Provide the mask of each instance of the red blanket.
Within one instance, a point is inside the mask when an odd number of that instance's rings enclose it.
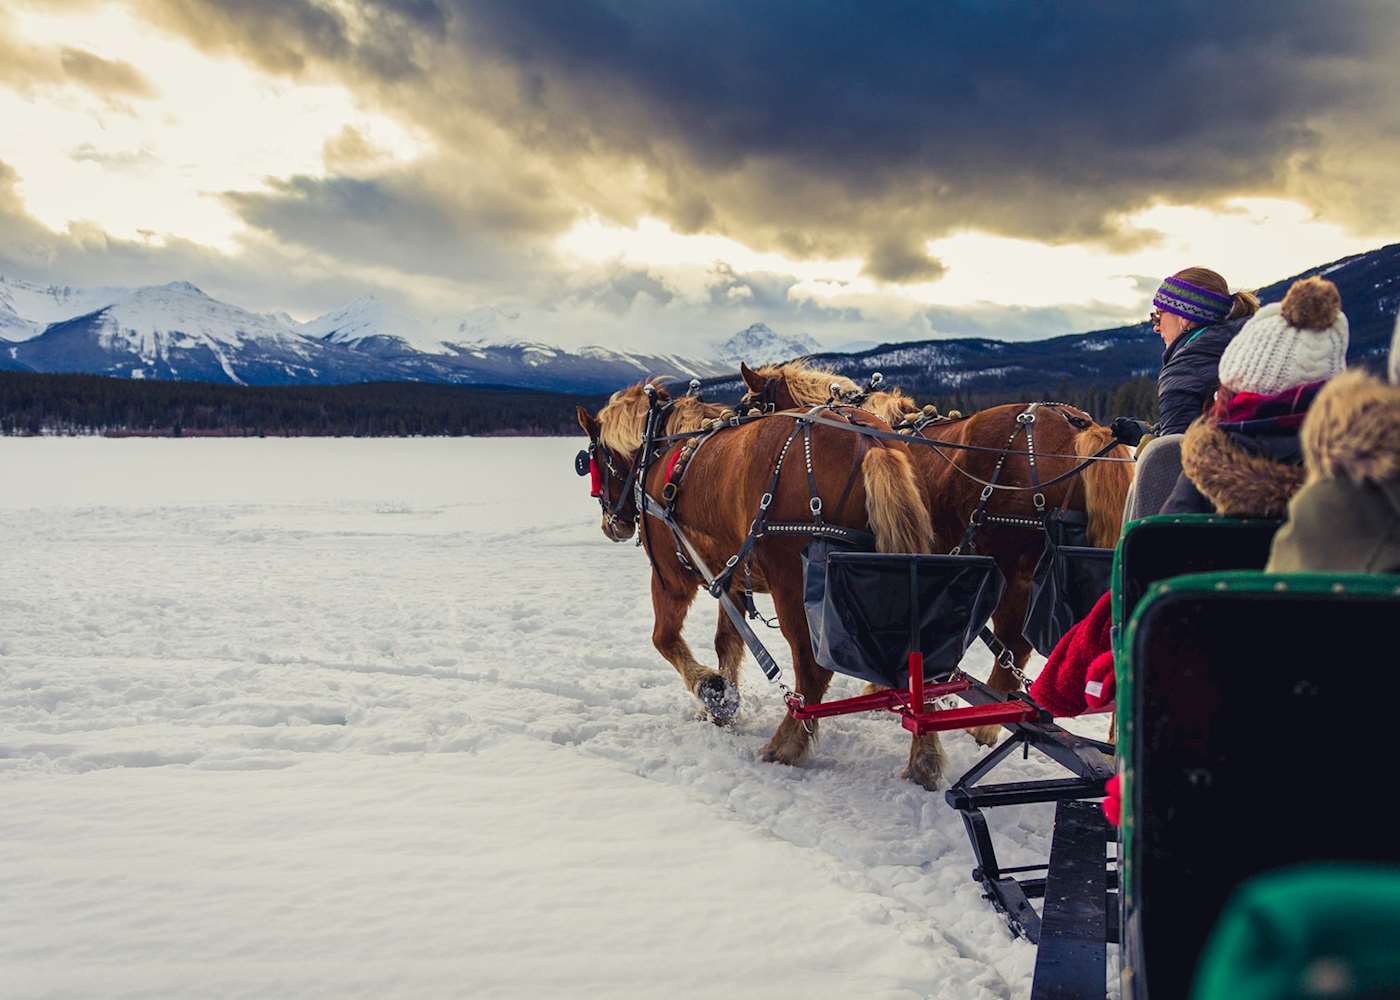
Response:
[[[1092,710],[1101,710],[1112,706],[1114,693],[1114,674],[1110,635],[1112,617],[1110,593],[1105,593],[1086,617],[1071,627],[1056,646],[1030,690],[1030,696],[1040,705],[1057,717],[1073,717]]]

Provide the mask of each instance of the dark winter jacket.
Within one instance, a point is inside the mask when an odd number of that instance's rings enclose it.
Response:
[[[1304,424],[1301,435],[1307,482],[1288,506],[1288,521],[1276,535],[1267,569],[1272,572],[1328,571],[1333,572],[1400,573],[1400,387],[1390,386],[1359,370],[1338,375],[1319,395]]]
[[[1190,426],[1182,443],[1182,473],[1161,514],[1218,513],[1235,516],[1283,517],[1289,499],[1302,485],[1304,474],[1299,429],[1308,410],[1324,383],[1315,383],[1272,396],[1237,394],[1209,416],[1200,418]]]
[[[1159,436],[1185,432],[1192,422],[1202,415],[1219,385],[1218,365],[1225,348],[1246,322],[1244,318],[1184,333],[1164,351],[1158,379],[1159,421],[1154,433]]]

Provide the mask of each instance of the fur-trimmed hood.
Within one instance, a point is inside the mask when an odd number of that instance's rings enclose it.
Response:
[[[1189,427],[1182,443],[1182,469],[1218,513],[1235,516],[1283,517],[1291,497],[1303,486],[1304,471],[1302,466],[1277,459],[1248,446],[1242,436],[1224,431],[1210,417],[1201,417]]]
[[[1400,387],[1389,385],[1362,370],[1352,370],[1339,375],[1328,383],[1312,405],[1301,432],[1308,481],[1345,478],[1355,482],[1381,483],[1400,479]]]

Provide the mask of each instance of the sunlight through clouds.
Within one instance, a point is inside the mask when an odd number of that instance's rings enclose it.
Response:
[[[1125,218],[1126,227],[1156,234],[1148,246],[1119,254],[1091,244],[1049,244],[970,231],[927,242],[926,250],[948,268],[937,281],[888,286],[862,275],[862,260],[798,260],[778,253],[756,251],[735,240],[715,235],[678,233],[658,219],[647,218],[632,227],[610,226],[595,218],[580,223],[557,241],[559,252],[580,262],[615,261],[665,275],[676,288],[695,293],[717,261],[741,272],[771,272],[795,277],[788,297],[900,313],[930,305],[961,306],[990,303],[1036,308],[1089,300],[1127,313],[1137,310],[1147,297],[1138,278],[1155,279],[1190,265],[1202,264],[1222,272],[1237,287],[1252,288],[1325,260],[1371,249],[1382,237],[1351,234],[1339,225],[1318,220],[1301,204],[1277,199],[1237,198],[1217,208],[1159,205]]]
[[[293,83],[263,74],[240,60],[212,58],[114,7],[78,13],[19,12],[9,23],[22,42],[38,47],[64,46],[139,67],[155,96],[114,98],[73,86],[51,84],[26,93],[0,88],[0,160],[15,168],[28,212],[55,231],[77,222],[91,222],[115,237],[158,239],[166,233],[229,252],[236,250],[242,221],[218,196],[224,191],[261,189],[267,177],[324,176],[323,149],[349,125],[375,149],[397,159],[413,159],[429,149],[427,140],[386,116],[364,110],[341,85]]]

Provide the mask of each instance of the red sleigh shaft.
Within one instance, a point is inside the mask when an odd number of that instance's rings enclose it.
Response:
[[[1021,700],[951,709],[926,708],[929,701],[968,690],[973,682],[962,678],[934,684],[926,684],[923,673],[923,655],[917,651],[909,654],[909,690],[889,689],[855,697],[807,706],[794,699],[789,702],[789,714],[794,718],[803,721],[864,712],[888,710],[900,715],[902,727],[917,735],[998,724],[1030,721],[1040,715],[1034,706]]]

